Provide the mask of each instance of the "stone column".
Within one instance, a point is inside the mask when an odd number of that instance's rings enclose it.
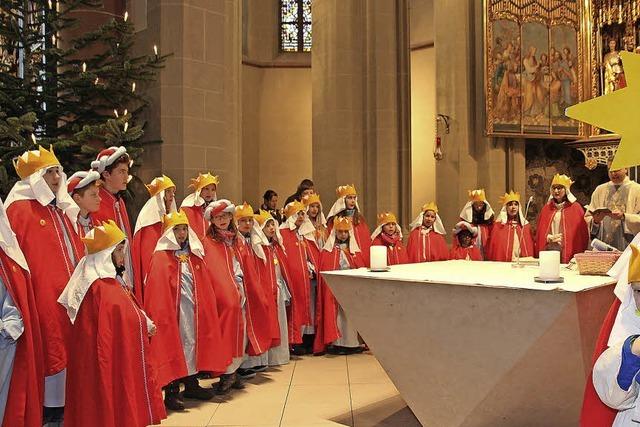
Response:
[[[329,206],[335,199],[335,188],[342,184],[355,184],[361,196],[360,204],[370,224],[374,226],[376,213],[386,210],[394,211],[406,225],[410,214],[410,154],[408,0],[367,1],[363,0],[315,0],[313,5],[312,104],[313,126],[313,178],[325,204]]]

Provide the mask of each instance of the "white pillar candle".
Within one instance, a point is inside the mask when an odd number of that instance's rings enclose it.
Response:
[[[539,256],[539,277],[542,279],[557,279],[560,274],[560,251],[540,251]]]
[[[378,270],[387,268],[387,246],[382,246],[376,245],[370,247],[370,265],[372,270]]]

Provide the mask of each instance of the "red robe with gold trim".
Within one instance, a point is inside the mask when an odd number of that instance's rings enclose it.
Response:
[[[302,330],[304,325],[313,325],[314,319],[311,318],[310,305],[311,278],[308,267],[307,260],[312,263],[317,272],[319,257],[319,250],[315,242],[305,238],[299,241],[297,235],[297,231],[286,228],[281,230],[280,229],[283,240],[283,244],[287,255],[286,261],[288,272],[290,276],[289,289],[291,293],[291,307],[288,325],[289,329],[289,340],[290,344],[298,344],[302,343]]]
[[[17,341],[12,373],[2,426],[7,427],[21,426],[28,427],[41,427],[44,386],[44,362],[39,322],[29,273],[22,268],[0,249],[0,274],[8,292],[21,314],[24,327],[24,331]]]
[[[145,279],[150,270],[150,264],[155,248],[162,233],[162,222],[143,227],[135,233],[132,243],[131,248],[132,259],[134,271],[134,289],[137,300],[142,303],[144,300],[144,287]]]
[[[417,227],[410,233],[407,247],[407,251],[409,256],[409,262],[414,263],[437,261],[444,261],[449,259],[450,255],[444,236],[432,230],[424,235],[421,231],[423,227]]]
[[[258,268],[256,261],[256,257],[252,248],[242,237],[236,237],[234,248],[236,256],[242,267],[244,284],[246,296],[246,313],[247,333],[249,342],[247,350],[247,354],[251,356],[259,355],[264,353],[270,349],[273,338],[271,328],[273,320],[270,313],[269,306],[269,300],[265,288],[259,279]]]
[[[60,210],[50,205],[44,206],[34,200],[20,200],[9,205],[7,212],[10,223],[30,268],[36,307],[38,312],[43,344],[45,375],[50,376],[63,370],[67,364],[66,352],[71,326],[66,310],[57,301],[74,271],[75,267],[72,258],[77,263],[84,255],[84,247],[69,218]],[[58,215],[63,220],[73,248],[73,257],[69,256],[63,233],[59,228]]]
[[[223,347],[210,351],[219,351],[234,358],[244,356],[244,322],[241,304],[241,296],[238,290],[233,269],[233,259],[234,253],[232,248],[223,243],[208,237],[203,242],[205,253],[204,264],[209,271],[215,295],[218,312],[223,343]]]
[[[499,222],[494,223],[490,239],[488,255],[489,260],[493,261],[512,262],[513,255],[514,231],[517,235],[521,246],[520,257],[530,257],[534,256],[534,245],[529,223],[523,227],[518,223],[508,221],[506,225]]]
[[[192,229],[201,241],[205,240],[205,237],[209,227],[209,224],[204,217],[204,211],[203,206],[190,206],[186,207],[180,207],[185,213],[188,219],[190,229]]]
[[[325,347],[341,337],[337,323],[338,303],[328,285],[321,275],[318,281],[316,300],[316,331],[313,350],[315,354],[325,351]],[[349,262],[351,269],[365,267],[366,263],[360,251],[353,255],[348,250],[344,250],[334,247],[332,251],[322,250],[320,258],[320,264],[319,271],[332,271],[339,270],[340,252],[344,252]]]
[[[146,318],[129,293],[125,291],[116,279],[98,279],[91,285],[80,307],[74,324],[69,352],[69,363],[67,369],[66,400],[64,423],[66,427],[83,427],[97,425],[104,427],[141,427],[159,423],[166,415],[161,392],[151,362]]]
[[[387,246],[387,261],[388,265],[407,264],[409,263],[409,259],[407,251],[400,238],[395,244],[391,245],[384,241],[380,234],[371,242],[372,246]]]
[[[278,286],[275,267],[276,263],[279,265],[281,273],[287,285],[290,283],[290,277],[286,265],[286,256],[282,247],[277,242],[274,245],[262,245],[266,258],[266,262],[260,259],[257,260],[258,270],[261,282],[267,292],[269,299],[270,325],[272,336],[272,340],[271,347],[279,346],[281,341],[278,317]]]
[[[107,221],[111,219],[124,231],[129,241],[131,241],[133,235],[125,203],[123,197],[117,197],[101,186],[99,192],[101,199],[100,208],[98,212],[92,213],[93,220],[99,224]]]
[[[181,284],[181,263],[172,249],[154,252],[145,282],[145,312],[156,323],[157,333],[151,339],[151,355],[157,374],[158,384],[164,385],[188,375],[179,328]],[[187,260],[193,277],[193,291],[195,310],[196,362],[196,369],[200,372],[224,372],[231,361],[231,355],[218,350],[224,348],[216,300],[209,272],[206,268],[202,259],[190,253]]]
[[[563,239],[561,249],[561,263],[568,263],[575,254],[584,252],[587,248],[589,243],[589,233],[587,224],[584,218],[585,212],[581,205],[575,202],[573,203],[566,201],[564,206],[561,210],[560,231],[563,235]],[[536,247],[537,251],[544,250],[547,244],[547,235],[551,233],[552,221],[557,210],[554,201],[550,200],[542,209],[538,218],[537,234],[536,239]]]

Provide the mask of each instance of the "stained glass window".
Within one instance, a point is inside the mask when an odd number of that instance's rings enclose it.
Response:
[[[280,50],[286,52],[310,52],[312,39],[311,4],[313,0],[280,0]]]

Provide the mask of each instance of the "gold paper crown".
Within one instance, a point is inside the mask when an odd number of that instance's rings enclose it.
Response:
[[[291,217],[291,216],[296,214],[301,211],[305,211],[305,207],[304,204],[298,201],[293,201],[285,206],[284,213],[287,218]]]
[[[168,229],[174,227],[178,225],[189,225],[188,217],[187,217],[185,212],[181,209],[177,212],[172,212],[168,214],[163,215],[162,219],[163,231],[164,233]]]
[[[397,221],[396,217],[393,213],[389,212],[383,212],[385,213],[378,214],[378,226],[383,225],[390,223],[397,223]]]
[[[118,244],[126,239],[126,235],[113,220],[108,220],[110,221],[104,222],[99,226],[94,227],[82,240],[85,245],[86,245],[88,254],[94,254]]]
[[[254,218],[260,226],[262,226],[269,220],[274,219],[272,215],[267,211],[260,209],[259,214],[254,214]]]
[[[191,179],[191,184],[188,186],[195,189],[195,191],[199,191],[208,185],[212,184],[219,185],[219,177],[211,174],[212,173],[202,174],[200,173],[197,178]]]
[[[474,202],[484,202],[486,201],[486,197],[485,190],[483,189],[478,189],[474,190],[469,190],[468,193],[469,201]]]
[[[520,203],[520,196],[519,192],[514,192],[512,189],[509,193],[505,193],[504,195],[500,197],[500,201],[502,205],[505,205],[513,201]]]
[[[629,263],[628,272],[628,283],[640,282],[640,248],[634,244],[630,245],[632,253]]]
[[[309,206],[312,204],[317,203],[321,205],[321,203],[319,195],[315,193],[311,193],[313,194],[308,195],[303,198],[303,202],[305,206]]]
[[[354,185],[346,185],[342,186],[339,186],[336,190],[337,195],[341,198],[344,197],[351,195],[357,195],[357,193]]]
[[[437,205],[433,202],[426,203],[428,204],[423,205],[422,210],[423,213],[430,210],[431,211],[435,212],[436,214],[438,213],[438,209]]]
[[[334,230],[339,231],[350,231],[352,228],[352,219],[349,217],[334,217]]]
[[[145,185],[150,194],[151,198],[155,196],[162,191],[172,187],[174,188],[176,187],[172,180],[168,177],[166,175],[162,175],[162,177],[157,177],[153,179],[149,185]]]
[[[243,205],[235,207],[235,211],[234,216],[236,220],[240,219],[241,218],[249,217],[253,218],[254,216],[253,208],[246,202],[244,202]]]
[[[567,190],[569,190],[571,185],[573,184],[573,182],[569,176],[565,175],[555,174],[553,178],[551,186],[561,185],[562,186]]]
[[[42,169],[54,166],[60,166],[60,163],[54,154],[52,145],[49,150],[47,150],[41,146],[38,146],[38,150],[28,151],[23,154],[13,161],[14,166],[18,175],[22,179],[24,179],[36,172]]]

